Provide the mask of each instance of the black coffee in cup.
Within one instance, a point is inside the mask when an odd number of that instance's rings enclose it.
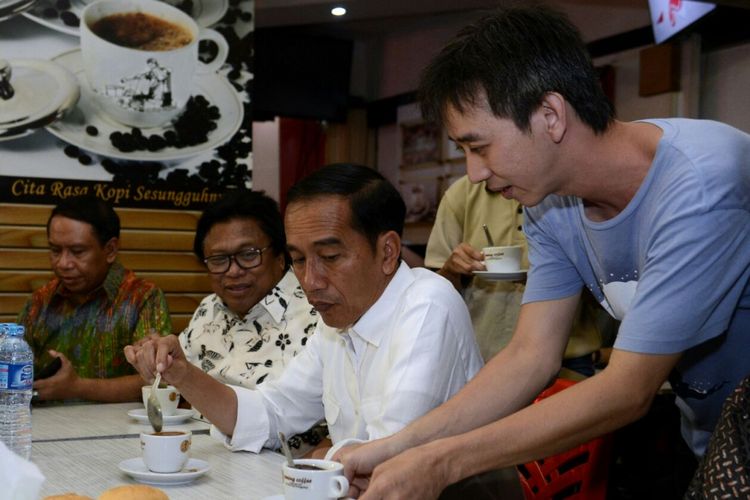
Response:
[[[171,436],[182,435],[186,434],[185,432],[177,431],[162,431],[158,432],[154,432],[150,434],[152,435],[157,436]]]
[[[297,464],[295,463],[294,467],[295,469],[308,470],[327,470],[326,468],[320,467],[314,465],[306,464]]]
[[[188,30],[176,24],[146,13],[134,12],[113,14],[102,18],[90,25],[91,31],[100,37],[116,45],[135,49],[151,51],[163,51],[176,49],[192,43],[192,36]]]

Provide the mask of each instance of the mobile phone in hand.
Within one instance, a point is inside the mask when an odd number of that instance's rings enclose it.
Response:
[[[48,378],[54,375],[61,367],[62,363],[60,357],[55,357],[49,364],[42,368],[39,372],[34,375],[34,380],[40,380]]]

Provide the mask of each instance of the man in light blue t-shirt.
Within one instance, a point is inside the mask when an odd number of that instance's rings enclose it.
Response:
[[[750,370],[750,136],[717,122],[680,119],[618,122],[601,89],[579,33],[564,15],[541,6],[500,10],[461,31],[425,70],[419,89],[424,113],[444,124],[451,139],[466,152],[468,178],[527,207],[525,228],[530,249],[530,271],[519,319],[509,345],[487,364],[475,379],[449,401],[391,437],[338,453],[355,485],[367,489],[363,498],[434,498],[449,484],[483,471],[548,456],[617,429],[643,416],[666,379],[672,383],[682,415],[682,434],[697,456],[702,454],[726,396]],[[528,405],[557,373],[578,300],[585,285],[608,311],[622,322],[608,366],[596,375],[535,405]]]

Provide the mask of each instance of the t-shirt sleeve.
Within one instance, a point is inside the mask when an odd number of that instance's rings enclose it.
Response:
[[[462,242],[463,238],[463,228],[462,223],[463,215],[461,212],[464,208],[456,205],[453,200],[453,193],[449,190],[445,195],[439,205],[434,224],[427,243],[425,258],[425,267],[437,269],[441,268],[450,256],[454,248]]]
[[[576,207],[563,204],[543,204],[531,209],[525,209],[524,231],[528,242],[530,267],[523,299],[523,303],[561,299],[580,292],[583,282],[575,265],[576,260],[586,266],[586,255],[571,255],[571,245],[560,245],[560,238],[576,238],[572,231],[563,232],[560,228],[569,228],[576,223],[572,214]]]

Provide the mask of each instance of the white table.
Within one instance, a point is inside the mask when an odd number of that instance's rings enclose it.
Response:
[[[34,407],[32,411],[32,427],[33,441],[38,442],[58,440],[80,439],[110,437],[132,437],[150,429],[148,425],[141,424],[127,415],[128,410],[144,408],[141,403],[131,403],[107,404],[82,404],[47,406]],[[210,427],[208,423],[197,418],[194,418],[179,424],[164,427],[168,430],[174,428],[190,430],[194,433],[207,433]]]
[[[97,498],[104,490],[121,484],[138,484],[135,480],[119,470],[118,465],[121,461],[141,456],[139,433],[150,429],[129,418],[126,413],[128,409],[143,407],[137,403],[118,404],[88,404],[34,408],[32,414],[34,439],[31,459],[40,469],[46,478],[42,491],[42,496],[72,492]],[[243,499],[258,500],[282,492],[281,465],[284,460],[280,454],[265,450],[259,454],[229,451],[219,442],[207,435],[208,423],[197,420],[173,427],[193,430],[191,457],[207,461],[212,468],[208,473],[189,484],[173,486],[159,486],[172,500],[189,499]]]

